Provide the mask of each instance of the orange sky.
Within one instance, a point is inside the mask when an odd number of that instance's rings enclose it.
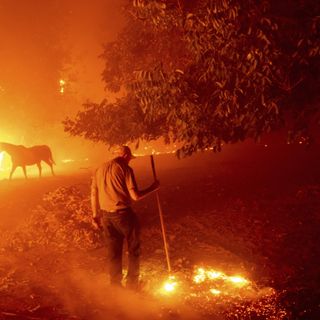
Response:
[[[40,143],[56,143],[57,138],[68,139],[61,128],[61,120],[67,115],[73,115],[86,99],[100,101],[104,95],[103,85],[100,74],[103,68],[103,62],[98,57],[102,50],[102,43],[114,40],[117,33],[121,28],[122,18],[120,9],[121,1],[115,0],[0,0],[0,140],[29,145]],[[59,78],[67,80],[66,93],[62,96],[59,92]]]

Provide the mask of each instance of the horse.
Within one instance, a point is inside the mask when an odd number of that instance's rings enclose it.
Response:
[[[34,165],[36,164],[39,170],[39,177],[41,177],[42,172],[41,161],[43,161],[49,165],[53,176],[55,175],[53,170],[53,166],[55,163],[53,159],[51,149],[46,145],[37,145],[30,147],[26,147],[22,145],[16,145],[4,142],[0,142],[0,152],[4,151],[11,156],[12,166],[9,179],[11,180],[13,174],[17,167],[22,167],[26,180],[27,178],[26,166]]]

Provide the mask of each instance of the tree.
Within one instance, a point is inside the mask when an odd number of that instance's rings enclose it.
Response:
[[[249,137],[257,139],[264,133],[288,124],[291,118],[292,128],[297,135],[292,135],[291,139],[305,134],[313,116],[320,110],[316,103],[319,96],[319,64],[320,46],[319,35],[320,17],[320,4],[316,1],[287,1],[219,0],[183,1],[136,0],[126,6],[127,24],[116,41],[105,46],[102,57],[105,61],[103,80],[108,90],[115,91],[125,88],[125,95],[114,104],[104,101],[100,104],[88,102],[74,119],[65,119],[65,131],[111,145],[138,141],[142,139],[150,140],[164,137],[166,142],[178,142],[181,147],[179,152],[185,155],[208,148],[220,151],[222,143],[233,143]]]

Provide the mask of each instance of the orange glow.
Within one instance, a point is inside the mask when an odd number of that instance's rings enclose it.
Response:
[[[172,294],[177,289],[178,283],[175,277],[173,276],[169,276],[169,278],[164,282],[162,288],[161,286],[160,293],[162,294],[169,295],[167,294]]]
[[[224,273],[223,272],[212,269],[208,269],[208,270],[202,267],[200,267],[196,269],[195,274],[193,278],[193,281],[198,284],[199,284],[203,283],[207,281],[210,282],[218,280],[222,280],[224,282],[222,283],[227,283],[231,284],[235,287],[241,288],[240,287],[248,286],[250,283],[250,281],[239,275],[229,276]],[[217,294],[217,292],[214,293]]]
[[[71,159],[65,159],[60,162],[64,163],[68,163],[75,162],[75,160]]]
[[[59,81],[60,89],[60,93],[63,94],[65,90],[65,84],[66,84],[65,80],[61,79]]]
[[[221,291],[216,289],[210,289],[210,292],[214,295],[220,295],[221,293]]]
[[[205,281],[206,279],[205,270],[202,268],[198,268],[197,270],[197,274],[195,275],[193,280],[194,280],[195,283],[201,283]]]
[[[165,283],[164,287],[165,291],[170,292],[172,292],[175,288],[175,283],[167,283],[169,282]]]
[[[199,268],[198,268],[194,277],[194,282],[197,283],[201,283],[207,280],[216,280],[221,279],[226,280],[228,277],[222,272],[211,269],[207,270],[201,267]]]
[[[210,279],[216,279],[223,278],[226,276],[221,272],[217,271],[213,271],[209,270],[208,272],[207,270],[207,277]]]
[[[0,152],[0,171],[3,171],[4,169],[3,164],[4,156],[4,152]]]
[[[229,281],[235,285],[240,286],[241,286],[241,287],[246,285],[250,282],[244,278],[240,276],[230,276],[232,277],[228,277],[228,281]]]

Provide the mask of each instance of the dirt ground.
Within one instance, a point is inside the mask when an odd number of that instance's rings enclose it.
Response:
[[[151,196],[134,205],[142,223],[142,279],[145,284],[144,292],[138,294],[124,290],[111,288],[107,282],[105,252],[101,235],[90,225],[89,185],[91,169],[59,173],[56,177],[32,178],[28,180],[0,181],[0,319],[243,319],[296,319],[315,320],[320,319],[319,303],[320,299],[319,235],[320,219],[320,154],[318,146],[307,149],[302,146],[279,146],[248,145],[228,147],[220,155],[209,152],[178,161],[173,155],[156,156],[156,164],[161,186],[159,193],[167,230],[173,274],[177,282],[177,291],[171,295],[161,295],[157,290],[167,277],[165,260],[155,197]],[[228,276],[241,275],[250,281],[250,286],[240,289],[231,288],[222,280],[214,282],[208,279],[199,285],[194,282],[194,273],[198,267],[217,270]],[[139,186],[144,187],[153,182],[149,157],[143,157],[132,162]],[[207,293],[214,287],[219,296]]]

